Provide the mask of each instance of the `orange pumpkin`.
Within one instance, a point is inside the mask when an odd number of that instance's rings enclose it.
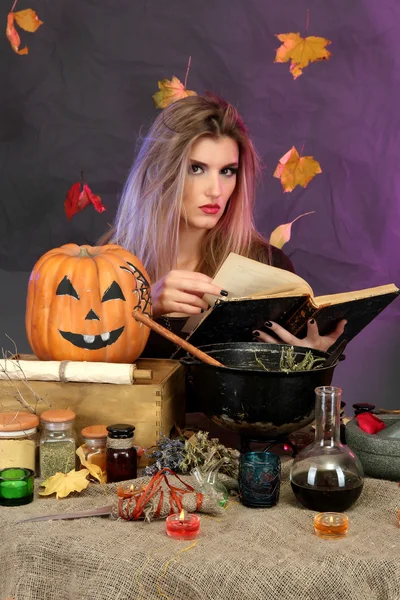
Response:
[[[118,245],[108,245],[96,247],[67,244],[43,254],[35,265],[29,279],[26,312],[26,330],[29,343],[36,356],[42,360],[60,360],[119,362],[131,363],[139,357],[145,346],[150,332],[149,328],[137,322],[132,315],[133,309],[140,309],[144,314],[151,315],[150,284],[148,274],[139,259]]]

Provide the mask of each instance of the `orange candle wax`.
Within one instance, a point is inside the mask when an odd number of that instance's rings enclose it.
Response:
[[[348,531],[348,516],[342,513],[330,512],[323,513],[318,513],[314,519],[314,528],[317,536],[327,538],[340,538],[346,536]]]

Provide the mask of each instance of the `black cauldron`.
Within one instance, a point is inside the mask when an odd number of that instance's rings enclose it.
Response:
[[[255,342],[251,343],[226,343],[201,346],[200,349],[222,363],[225,367],[218,367],[204,363],[189,355],[180,360],[186,367],[187,383],[187,412],[204,412],[212,421],[245,437],[259,440],[280,438],[307,425],[314,420],[315,400],[315,388],[319,386],[330,385],[337,362],[332,367],[286,373],[279,370],[281,351],[286,345]],[[299,362],[310,349],[294,346],[296,362]],[[313,356],[327,358],[330,354],[312,349]],[[266,366],[267,372],[258,360]]]

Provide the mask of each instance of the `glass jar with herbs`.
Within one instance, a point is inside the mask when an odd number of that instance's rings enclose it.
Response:
[[[82,448],[85,460],[90,464],[99,466],[104,473],[106,470],[106,446],[108,433],[105,425],[93,425],[85,427],[80,431],[84,441]]]
[[[37,442],[37,430],[39,423],[39,417],[31,413],[20,411],[0,412],[0,469],[13,467],[29,469],[35,472],[36,468]]]
[[[137,478],[137,452],[133,443],[133,439],[135,427],[129,424],[117,424],[108,426],[107,427],[108,434],[107,441],[106,467],[107,475],[107,483],[115,482]]]
[[[56,410],[48,410],[43,412],[40,417],[42,429],[40,439],[40,474],[42,478],[47,478],[58,472],[66,473],[75,468],[76,464],[76,440],[74,430],[75,413],[71,410],[67,409],[60,409]]]

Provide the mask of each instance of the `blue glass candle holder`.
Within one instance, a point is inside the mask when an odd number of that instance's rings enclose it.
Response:
[[[242,504],[249,507],[271,508],[278,503],[280,490],[281,466],[281,462],[279,456],[271,452],[255,451],[246,453],[241,455],[239,463],[239,493]]]
[[[30,503],[33,499],[34,489],[34,470],[23,468],[6,468],[1,470],[0,471],[0,505],[7,506],[18,506]]]

